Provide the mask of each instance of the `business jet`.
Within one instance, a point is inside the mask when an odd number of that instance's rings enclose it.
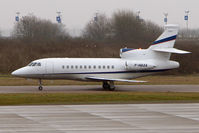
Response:
[[[180,54],[186,54],[191,52],[175,49],[174,46],[177,37],[178,31],[178,25],[169,24],[165,26],[165,30],[155,42],[147,49],[138,49],[124,48],[120,50],[120,58],[48,58],[36,60],[32,62],[26,66],[15,71],[11,73],[14,76],[31,79],[39,79],[39,88],[40,92],[43,89],[42,84],[42,79],[46,79],[50,80],[57,79],[78,80],[83,81],[95,81],[95,82],[99,81],[103,83],[103,88],[111,91],[115,90],[114,81],[127,82],[136,82],[141,83],[146,81],[132,80],[132,79],[153,74],[159,72],[167,71],[173,69],[177,68],[180,66],[178,62],[170,60],[171,53]]]

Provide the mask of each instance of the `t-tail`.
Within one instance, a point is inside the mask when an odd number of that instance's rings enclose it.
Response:
[[[176,41],[179,29],[179,26],[178,25],[170,24],[165,26],[165,30],[159,38],[155,41],[153,43],[148,49],[156,52],[159,53],[160,58],[162,55],[162,59],[166,59],[169,60],[171,55],[171,53],[180,54],[184,54],[191,53],[186,51],[185,51],[174,48],[174,45]]]
[[[169,60],[172,53],[179,54],[184,54],[191,53],[186,51],[185,51],[174,48],[174,45],[176,41],[179,29],[179,27],[178,25],[170,24],[165,26],[165,30],[164,31],[157,40],[155,40],[151,46],[147,49],[131,49],[127,48],[121,49],[120,54],[121,58],[134,59],[142,60],[143,59],[152,59],[164,61]]]

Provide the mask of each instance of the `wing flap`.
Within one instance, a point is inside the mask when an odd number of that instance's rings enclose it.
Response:
[[[113,81],[126,82],[140,83],[143,83],[148,81],[133,80],[121,79],[112,79],[108,78],[96,77],[87,77],[86,79],[94,80],[99,81]]]
[[[154,49],[152,50],[154,51],[161,52],[172,53],[181,54],[185,54],[192,53],[187,51],[177,49],[175,48],[156,48]]]

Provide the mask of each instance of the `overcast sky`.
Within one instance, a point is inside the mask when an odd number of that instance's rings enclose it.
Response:
[[[199,1],[197,0],[0,0],[0,14],[1,18],[0,25],[0,29],[3,34],[7,34],[12,29],[15,22],[15,16],[18,11],[21,13],[21,17],[27,15],[31,13],[38,17],[48,19],[55,22],[56,12],[61,11],[62,12],[63,22],[70,31],[78,31],[83,28],[88,21],[92,18],[97,11],[100,13],[104,13],[108,16],[111,16],[112,13],[120,9],[124,9],[131,10],[135,12],[139,10],[141,12],[140,16],[145,19],[152,21],[160,25],[163,25],[164,12],[169,12],[169,23],[174,23],[178,24],[182,27],[185,27],[184,15],[185,10],[190,10],[190,20],[189,24],[191,28],[199,28]]]

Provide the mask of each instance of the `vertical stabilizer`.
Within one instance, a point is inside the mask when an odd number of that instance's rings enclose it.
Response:
[[[153,45],[152,45],[148,48],[151,49],[151,50],[155,48],[173,48],[176,40],[179,28],[179,26],[178,25],[170,24],[165,26],[165,30],[159,38],[154,42],[153,41]]]

